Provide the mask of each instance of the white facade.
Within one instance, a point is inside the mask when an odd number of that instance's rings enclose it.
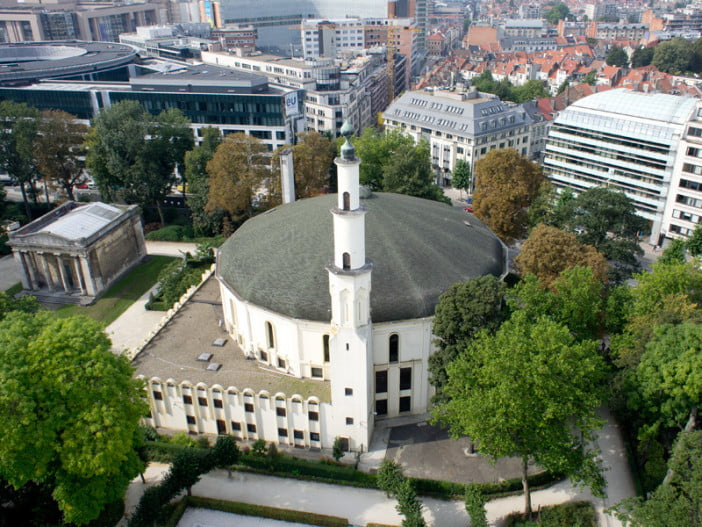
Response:
[[[610,90],[581,99],[559,114],[551,126],[545,154],[544,165],[550,179],[559,188],[570,188],[577,193],[599,185],[622,191],[634,201],[638,214],[651,222],[651,239],[656,239],[663,231],[664,210],[669,207],[669,191],[682,135],[695,107],[695,99],[671,95],[638,93],[627,90]]]
[[[335,58],[343,52],[365,50],[365,36],[364,22],[359,19],[343,18],[345,19],[309,19],[302,22],[301,29],[301,36],[304,58],[313,58],[326,57]]]

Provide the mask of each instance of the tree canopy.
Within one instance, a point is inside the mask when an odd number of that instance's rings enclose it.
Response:
[[[294,170],[296,199],[300,199],[318,195],[328,188],[330,183],[330,174],[335,154],[335,144],[326,136],[314,131],[307,131],[299,134],[297,143],[292,147]],[[274,162],[274,168],[280,165]]]
[[[691,44],[683,38],[678,37],[671,40],[659,43],[655,48],[651,63],[661,71],[675,75],[679,75],[691,70],[694,66],[695,54]]]
[[[383,190],[383,169],[389,162],[395,151],[401,146],[411,146],[415,144],[412,138],[403,134],[396,130],[392,130],[382,133],[371,127],[366,127],[360,136],[351,139],[356,151],[356,156],[360,158],[362,162],[359,168],[360,174],[360,183],[367,186],[372,190],[379,191]]]
[[[97,517],[105,505],[122,497],[130,480],[143,470],[143,465],[134,449],[139,434],[138,423],[148,408],[143,399],[142,382],[132,378],[132,368],[125,358],[115,356],[110,350],[110,343],[97,322],[84,317],[57,319],[50,313],[42,311],[35,314],[16,312],[8,314],[0,324],[0,414],[3,424],[0,430],[0,477],[18,489],[29,482],[51,485],[53,497],[69,523],[84,524]]]
[[[473,198],[473,207],[478,218],[486,223],[493,232],[507,243],[524,235],[528,226],[528,211],[529,207],[538,194],[544,178],[540,167],[510,147],[509,149],[491,151],[475,164],[475,192]]]
[[[558,24],[559,20],[564,19],[570,16],[570,11],[567,5],[561,2],[558,2],[545,13],[544,17],[553,25]]]
[[[451,181],[451,187],[467,191],[470,189],[471,181],[471,175],[470,164],[463,159],[458,159],[456,162]]]
[[[418,145],[401,145],[397,148],[388,162],[383,168],[383,191],[398,193],[421,198],[450,203],[449,199],[444,196],[443,191],[435,184],[429,159],[429,143],[422,140]]]
[[[221,232],[221,214],[205,212],[205,207],[209,198],[209,176],[207,172],[207,164],[212,158],[222,139],[221,135],[218,129],[211,127],[202,128],[202,142],[185,154],[185,177],[187,184],[186,202],[191,211],[191,217],[194,233],[198,236],[210,236]]]
[[[629,60],[627,53],[620,47],[614,46],[609,52],[606,57],[606,64],[610,66],[627,67]]]
[[[633,53],[631,59],[631,68],[637,68],[648,66],[652,62],[655,50],[655,47],[638,47]]]
[[[583,478],[585,468],[590,474],[595,463],[588,445],[601,423],[594,413],[602,398],[601,384],[605,380],[607,369],[594,341],[576,342],[566,327],[544,317],[532,322],[523,312],[517,312],[493,335],[483,332],[469,344],[468,349],[448,366],[448,383],[444,388],[449,400],[434,407],[433,414],[438,422],[448,426],[452,436],[466,435],[478,443],[480,452],[494,458],[513,456],[521,458],[526,512],[532,513],[527,475],[527,464],[532,461],[545,468],[570,474],[574,479]]]

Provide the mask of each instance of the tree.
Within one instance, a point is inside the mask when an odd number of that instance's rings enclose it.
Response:
[[[0,292],[0,322],[11,312],[16,311],[27,313],[36,313],[41,307],[35,296],[28,295],[17,299],[5,292]]]
[[[391,130],[383,133],[367,126],[359,137],[354,138],[352,142],[355,147],[357,157],[362,160],[359,170],[360,183],[375,191],[383,190],[383,170],[400,146],[414,146],[414,141],[411,137],[407,136],[396,130]]]
[[[504,297],[506,288],[505,284],[495,276],[487,275],[473,278],[463,283],[454,284],[440,296],[435,311],[432,333],[436,336],[437,349],[429,358],[430,381],[436,389],[436,401],[444,398],[443,389],[448,380],[446,369],[451,362],[463,352],[477,333],[483,330],[495,332],[506,318]]]
[[[685,240],[679,239],[673,239],[669,247],[664,250],[661,256],[658,260],[658,263],[668,264],[683,263],[686,261],[686,244]]]
[[[608,264],[606,258],[593,247],[579,242],[575,234],[566,232],[556,228],[540,224],[533,229],[524,243],[520,253],[514,260],[521,275],[534,274],[544,286],[549,286],[564,270],[579,266],[587,267],[591,269],[595,278],[603,283],[607,278]]]
[[[122,199],[129,203],[137,203],[143,206],[152,205],[156,207],[163,223],[163,217],[160,205],[161,200],[167,195],[175,180],[174,169],[183,163],[185,152],[192,147],[193,139],[187,118],[177,109],[165,110],[154,118],[136,101],[121,101],[101,111],[95,119],[87,139],[88,151],[86,162],[103,196],[109,200]]]
[[[388,497],[396,494],[404,478],[401,467],[397,462],[383,458],[377,473],[377,484],[379,489],[385,492]]]
[[[38,175],[36,160],[34,156],[34,145],[37,135],[39,112],[36,108],[20,103],[5,100],[0,103],[0,164],[14,182],[20,185],[24,204],[27,217],[31,219],[32,215],[28,200],[28,192],[36,200],[35,181]]]
[[[417,145],[400,145],[383,169],[383,191],[398,193],[421,198],[450,203],[449,199],[444,196],[443,192],[436,184],[433,177],[429,158],[429,143],[423,140]]]
[[[547,469],[565,473],[578,480],[591,476],[589,483],[595,492],[601,492],[602,479],[595,467],[593,452],[586,447],[601,424],[594,411],[601,402],[601,386],[605,379],[607,369],[594,341],[576,343],[567,328],[544,317],[532,323],[522,312],[518,312],[493,335],[484,332],[471,342],[467,350],[448,367],[449,380],[445,389],[450,398],[433,409],[434,420],[449,427],[452,436],[466,435],[479,443],[480,452],[495,459],[513,455],[521,459],[526,514],[531,516],[531,501],[527,472],[528,462],[534,462]]]
[[[59,110],[43,111],[39,123],[38,134],[34,149],[37,165],[44,177],[54,185],[63,189],[70,200],[74,200],[73,187],[83,179],[83,170],[85,163],[85,150],[84,141],[89,129],[87,125],[77,122],[75,116]]]
[[[470,523],[471,527],[488,527],[487,516],[485,506],[488,500],[481,487],[479,484],[468,484],[465,488],[465,495],[464,499],[465,503],[465,507],[470,519]]]
[[[228,476],[231,477],[231,466],[237,463],[241,455],[234,437],[226,435],[224,436],[219,436],[213,448],[212,454],[213,456],[213,464],[218,467],[225,467],[228,472]],[[273,442],[270,446],[274,446]]]
[[[614,46],[609,52],[606,57],[606,64],[610,66],[626,67],[629,61],[628,56],[624,49],[616,46]]]
[[[557,90],[557,95],[559,95],[565,91],[570,85],[569,79],[566,78],[559,86]]]
[[[185,178],[187,182],[188,194],[186,194],[186,202],[191,212],[191,219],[194,231],[196,236],[209,236],[220,233],[221,227],[221,215],[206,212],[205,207],[209,198],[209,176],[207,172],[207,164],[212,158],[222,139],[221,135],[218,129],[211,127],[201,128],[202,138],[202,143],[185,154]]]
[[[544,178],[540,167],[512,148],[491,151],[475,165],[475,192],[473,198],[473,206],[477,217],[486,223],[493,232],[507,243],[524,235],[528,225],[528,208],[537,195]]]
[[[507,99],[517,103],[522,103],[545,97],[549,97],[550,93],[546,89],[543,82],[539,80],[529,80],[523,85],[512,88],[509,96]]]
[[[648,66],[652,62],[655,50],[655,47],[638,47],[633,53],[631,59],[631,68],[637,68]]]
[[[340,437],[336,437],[333,444],[332,453],[334,460],[338,463],[344,455],[343,444],[343,439]]]
[[[232,221],[237,222],[253,216],[258,205],[264,205],[271,202],[276,182],[270,182],[266,147],[260,140],[242,133],[236,133],[226,136],[207,165],[210,191],[205,211],[211,214],[220,208]],[[268,193],[262,204],[258,194],[263,192]]]
[[[470,164],[463,159],[458,159],[456,163],[451,181],[451,187],[467,191],[470,189],[471,181],[471,177]]]
[[[148,409],[143,399],[143,383],[132,378],[133,371],[126,358],[115,356],[110,350],[110,343],[98,323],[85,317],[55,318],[51,313],[42,311],[35,314],[11,312],[0,325],[0,416],[4,426],[0,430],[0,476],[17,489],[30,482],[50,485],[54,499],[64,514],[66,522],[84,524],[97,517],[105,505],[123,497],[129,481],[144,468],[134,447],[140,433],[138,422]]]
[[[640,233],[647,227],[646,221],[637,215],[633,200],[623,193],[602,187],[593,187],[580,194],[573,200],[567,203],[567,208],[562,211],[560,228],[572,232],[576,232],[580,242],[594,247],[610,261],[612,268],[610,273],[613,280],[620,281],[626,278],[639,268],[637,256],[643,254],[638,238]]]
[[[560,19],[565,19],[570,16],[570,12],[568,6],[561,2],[554,4],[552,8],[545,12],[545,18],[553,25],[557,25]]]
[[[591,85],[595,85],[597,81],[597,73],[595,69],[591,69],[583,78],[582,81],[583,83]]]
[[[697,225],[690,236],[688,238],[686,243],[686,247],[692,256],[698,257],[702,255],[702,226]]]
[[[298,143],[292,146],[295,182],[295,194],[298,199],[310,197],[322,193],[329,184],[329,175],[335,155],[335,144],[326,136],[314,131],[309,131],[298,134]],[[274,162],[274,166],[279,167],[279,163]]]
[[[683,39],[678,37],[671,40],[659,43],[655,48],[651,64],[657,67],[660,71],[676,75],[682,74],[690,70],[694,59],[694,53],[690,43]]]

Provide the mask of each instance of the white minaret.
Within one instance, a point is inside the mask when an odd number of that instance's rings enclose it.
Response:
[[[373,429],[373,370],[370,308],[371,274],[372,265],[365,259],[365,207],[359,203],[359,171],[360,159],[355,157],[355,151],[349,140],[354,131],[348,120],[341,128],[341,134],[347,139],[341,150],[341,157],[334,159],[338,169],[338,205],[331,209],[333,218],[334,254],[333,263],[328,265],[332,317],[330,342],[331,364],[331,390],[333,414],[333,433],[335,437],[348,438],[350,451],[367,451]]]

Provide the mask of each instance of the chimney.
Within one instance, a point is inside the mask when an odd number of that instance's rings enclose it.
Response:
[[[280,154],[281,176],[282,198],[283,204],[295,202],[295,188],[294,179],[293,156],[291,148],[286,148]]]

